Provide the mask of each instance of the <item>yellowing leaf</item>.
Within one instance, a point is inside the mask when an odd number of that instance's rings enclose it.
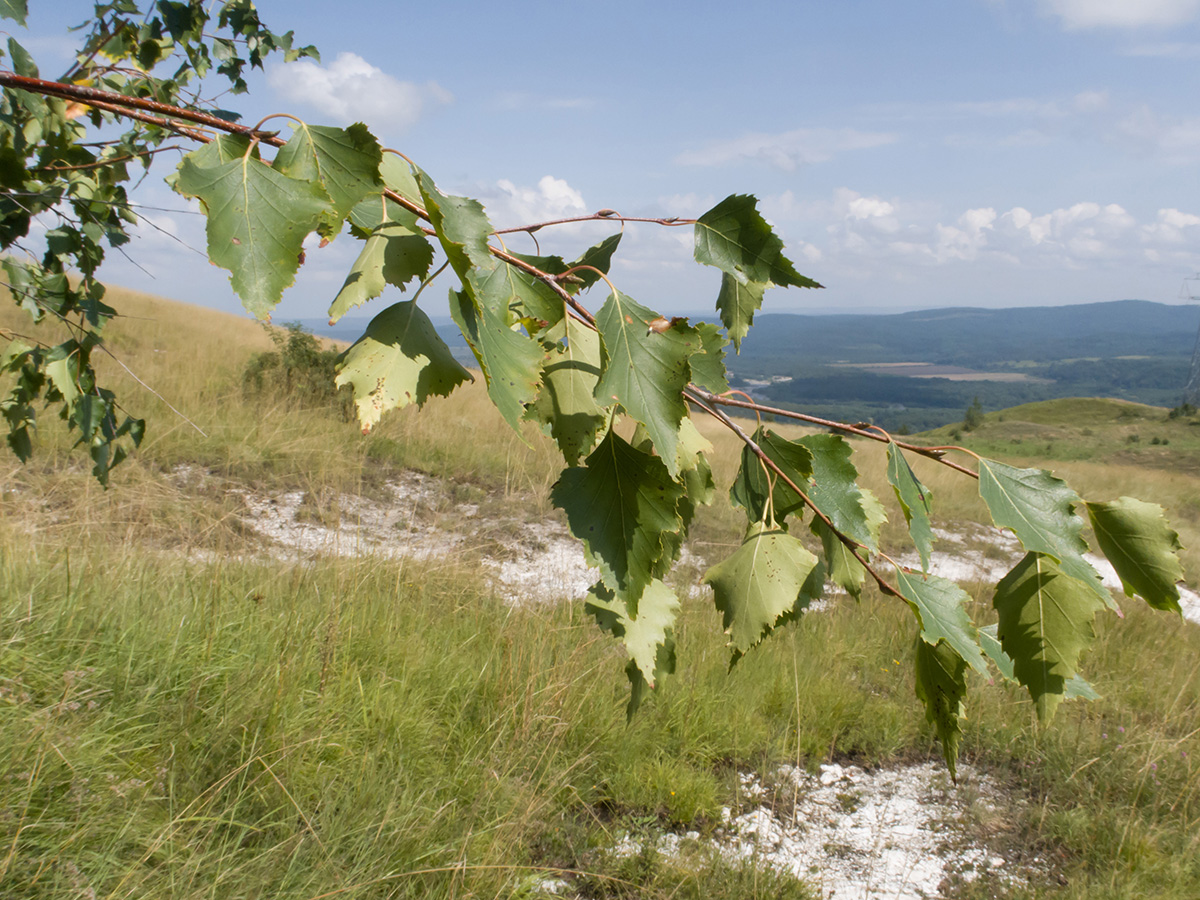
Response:
[[[352,385],[359,419],[364,434],[372,429],[384,412],[416,402],[420,407],[432,395],[448,396],[461,382],[473,380],[470,374],[455,360],[426,315],[416,305],[415,301],[399,302],[386,309],[373,319],[363,335],[339,359],[336,385]]]
[[[736,659],[756,645],[786,617],[793,615],[809,575],[817,565],[817,558],[803,546],[799,540],[783,531],[760,522],[751,525],[741,546],[726,560],[708,569],[702,580],[713,588],[716,607],[723,613],[723,623]]]
[[[266,317],[280,300],[284,289],[292,284],[298,268],[304,239],[333,209],[323,188],[312,182],[289,178],[248,154],[249,139],[230,135],[212,142],[220,146],[212,152],[211,145],[182,158],[175,185],[179,192],[202,200],[207,216],[207,243],[210,260],[231,272],[232,287],[250,312],[261,318]],[[211,160],[223,149],[234,156],[230,161],[203,166],[198,163]]]

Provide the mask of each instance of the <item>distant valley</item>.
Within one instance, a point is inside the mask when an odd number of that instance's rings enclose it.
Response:
[[[1108,397],[1167,407],[1178,404],[1200,323],[1200,308],[1128,300],[1057,307],[1023,307],[1004,309],[948,308],[888,315],[830,315],[760,314],[738,357],[730,352],[727,361],[734,385],[771,404],[844,420],[869,421],[891,430],[921,431],[958,421],[977,396],[985,411],[1064,397]],[[314,333],[351,341],[361,334],[369,318],[343,319],[331,328],[325,320],[302,320]],[[471,361],[470,350],[448,319],[438,329],[460,360]]]

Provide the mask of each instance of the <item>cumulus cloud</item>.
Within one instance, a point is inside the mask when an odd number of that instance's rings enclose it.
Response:
[[[494,224],[523,225],[553,219],[568,218],[585,214],[588,210],[581,193],[565,180],[546,174],[533,187],[517,185],[504,178],[496,183],[495,189],[487,191],[482,198],[487,207],[489,215]]]
[[[1150,26],[1163,27],[1177,26],[1192,21],[1200,12],[1200,0],[1041,0],[1041,6],[1048,13],[1058,18],[1064,27],[1069,30],[1097,28],[1137,28]]]
[[[845,152],[878,147],[894,143],[899,139],[897,134],[848,129],[813,128],[799,129],[777,134],[751,133],[729,140],[713,142],[702,148],[681,153],[674,159],[677,164],[693,166],[712,166],[749,161],[763,162],[785,171],[791,171],[802,165],[826,162]]]
[[[1037,214],[1019,205],[1001,213],[990,207],[968,209],[950,222],[922,222],[898,201],[865,196],[846,189],[836,191],[830,208],[834,219],[827,225],[825,246],[817,248],[826,260],[835,260],[848,269],[888,261],[921,266],[947,266],[980,262],[1037,269],[1093,270],[1132,265],[1169,263],[1192,267],[1200,263],[1200,215],[1172,208],[1159,210],[1153,221],[1141,221],[1120,205],[1083,202]]]
[[[344,123],[361,120],[380,129],[386,127],[405,128],[415,123],[427,108],[452,102],[454,96],[433,81],[420,84],[398,80],[353,52],[342,52],[328,67],[306,60],[273,67],[268,71],[268,81],[271,87],[290,103],[306,104]]]

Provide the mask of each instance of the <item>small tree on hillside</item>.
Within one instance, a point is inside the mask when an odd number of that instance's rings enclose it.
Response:
[[[976,396],[970,406],[966,409],[962,425],[963,430],[967,431],[971,431],[983,424],[984,418],[984,411],[980,399]]]

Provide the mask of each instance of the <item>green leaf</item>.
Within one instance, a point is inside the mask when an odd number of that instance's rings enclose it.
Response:
[[[672,475],[678,473],[677,442],[680,423],[688,411],[681,393],[691,377],[687,358],[701,349],[700,338],[694,329],[681,322],[675,323],[660,333],[649,328],[649,323],[659,318],[658,314],[618,292],[610,295],[597,317],[597,324],[609,360],[594,393],[600,406],[608,406],[615,400],[635,419],[644,425],[657,451]]]
[[[916,669],[915,688],[917,696],[925,706],[927,719],[935,728],[943,749],[943,755],[953,779],[956,780],[956,763],[962,738],[961,720],[965,717],[964,700],[967,689],[965,676],[967,665],[960,655],[943,639],[932,645],[919,637],[916,642]]]
[[[350,310],[382,294],[387,283],[403,290],[406,283],[412,280],[421,280],[426,277],[433,259],[433,248],[424,236],[402,225],[390,224],[380,226],[367,238],[359,255],[328,311],[331,325]]]
[[[425,172],[418,172],[417,178],[426,210],[444,251],[466,289],[471,290],[478,275],[474,270],[486,273],[499,264],[489,251],[488,240],[492,228],[480,203],[471,198],[443,195]]]
[[[1067,681],[1064,687],[1064,699],[1068,700],[1075,699],[1083,699],[1091,701],[1102,699],[1101,695],[1098,693],[1092,685],[1077,674]]]
[[[423,196],[416,176],[411,165],[405,160],[394,152],[384,153],[379,169],[379,174],[385,186],[407,200],[420,206],[423,202]]]
[[[336,385],[352,385],[359,419],[364,433],[369,432],[386,411],[416,402],[420,406],[433,395],[448,396],[459,383],[472,380],[472,376],[456,361],[428,318],[412,300],[392,305],[372,319],[365,332],[339,359]]]
[[[899,592],[909,604],[920,623],[922,640],[931,645],[943,639],[975,670],[986,676],[988,669],[980,647],[976,629],[964,606],[972,599],[954,583],[941,577],[907,572],[899,567],[896,571],[896,585]]]
[[[572,317],[565,317],[542,336],[542,340],[557,340],[561,343],[546,354],[543,368],[542,387],[537,399],[528,409],[527,417],[544,425],[559,447],[568,464],[573,465],[595,445],[597,431],[604,424],[605,416],[593,397],[601,372],[601,345],[598,333]]]
[[[0,17],[14,20],[20,25],[25,26],[28,12],[27,5],[27,0],[0,0]]]
[[[1177,582],[1185,577],[1177,553],[1182,549],[1177,533],[1168,526],[1161,506],[1127,497],[1110,502],[1086,502],[1088,513],[1098,544],[1117,572],[1127,596],[1141,595],[1153,608],[1181,612]]]
[[[622,235],[619,231],[589,248],[575,261],[567,265],[567,269],[583,266],[592,267],[588,269],[581,269],[573,275],[578,281],[565,283],[564,286],[571,295],[586,290],[601,279],[601,273],[607,274],[610,269],[612,258],[620,242]]]
[[[1110,608],[1117,609],[1109,591],[1103,586],[1100,575],[1082,555],[1089,548],[1081,535],[1084,520],[1074,513],[1074,505],[1081,502],[1077,494],[1064,482],[1042,469],[1017,469],[989,459],[979,459],[979,491],[996,525],[1013,530],[1026,551],[1048,555],[1058,562],[1063,572],[1081,581]]]
[[[764,519],[769,492],[772,500],[774,521],[783,524],[786,516],[804,510],[804,500],[775,473],[768,470],[749,446],[743,446],[740,467],[730,491],[731,503],[745,509],[751,522]],[[773,462],[801,489],[809,486],[813,471],[813,457],[811,451],[800,443],[790,441],[761,426],[752,437],[754,441],[766,455]]]
[[[249,155],[249,139],[230,135],[212,142],[223,146],[230,152],[243,147],[243,154],[218,165],[198,165],[198,151],[184,157],[179,166],[176,189],[185,195],[200,198],[207,214],[207,243],[210,260],[231,272],[231,284],[248,310],[260,318],[267,316],[281,298],[283,290],[292,284],[298,268],[304,239],[332,209],[321,186],[287,177]]]
[[[583,541],[588,562],[599,568],[604,584],[623,598],[633,616],[637,616],[640,597],[653,578],[659,575],[658,564],[664,553],[664,536],[680,531],[682,524],[677,507],[684,489],[671,478],[661,459],[635,448],[611,430],[587,459],[585,467],[567,468],[551,491],[552,502],[565,511],[572,534]]]
[[[855,598],[859,600],[866,577],[866,570],[851,551],[821,519],[814,517],[810,524],[810,530],[821,540],[828,579]]]
[[[994,623],[977,629],[981,647],[985,655],[995,663],[1003,678],[1010,682],[1016,682],[1012,659],[1004,652],[998,637],[998,624]]]
[[[53,359],[49,359],[45,366],[46,375],[62,395],[64,404],[71,405],[81,394],[78,386],[79,372],[79,356],[73,352],[67,352]],[[76,343],[71,340],[70,344]]]
[[[932,491],[919,481],[899,448],[890,441],[887,448],[887,479],[892,486],[906,520],[910,535],[919,554],[923,571],[928,571],[933,540],[932,528],[930,519],[931,511]]]
[[[852,462],[852,448],[842,436],[831,434],[818,434],[802,437],[796,442],[809,450],[812,455],[812,474],[807,491],[809,498],[822,513],[829,518],[834,528],[873,551],[877,548],[877,529],[873,529],[867,514],[867,504],[862,491],[856,484],[858,473]]]
[[[1012,659],[1015,678],[1031,693],[1040,721],[1049,722],[1064,694],[1066,683],[1076,675],[1079,657],[1095,638],[1092,621],[1102,604],[1086,584],[1066,574],[1050,556],[1030,552],[998,585],[992,602],[999,614],[998,637],[1004,652]]]
[[[559,323],[565,316],[565,304],[562,298],[544,282],[508,263],[499,262],[496,266],[476,277],[475,285],[480,305],[490,308],[505,316],[525,322],[531,334],[550,325]]]
[[[728,341],[715,324],[700,321],[695,327],[701,339],[702,350],[689,358],[692,382],[713,393],[723,393],[729,390],[724,359],[724,348],[728,345]]]
[[[630,614],[627,605],[609,588],[602,582],[593,585],[588,594],[585,609],[595,617],[602,630],[611,633],[622,642],[648,687],[654,688],[660,676],[674,671],[674,660],[672,630],[680,608],[680,603],[673,590],[660,580],[654,578],[645,589],[639,602],[636,616]],[[670,652],[664,656],[663,650],[669,648]]]
[[[783,244],[757,210],[757,199],[748,195],[731,195],[700,217],[695,226],[695,257],[700,263],[715,266],[724,273],[717,308],[735,348],[740,350],[740,341],[747,333],[766,289],[772,286],[822,287],[818,283],[798,273],[791,262],[783,255]]]
[[[382,149],[365,125],[357,122],[345,129],[323,126],[311,126],[301,122],[293,122],[293,135],[277,153],[273,165],[275,170],[288,177],[321,184],[333,204],[325,232],[331,236],[337,232],[338,225],[360,201],[383,186],[379,171],[382,160]]]
[[[716,607],[723,614],[723,624],[735,654],[733,661],[758,644],[785,616],[794,615],[809,576],[817,565],[817,558],[803,546],[799,540],[778,528],[759,522],[751,525],[741,546],[726,560],[708,569],[702,580],[713,588]]]
[[[498,410],[511,427],[520,435],[520,421],[526,414],[526,405],[535,401],[544,357],[541,345],[523,333],[513,329],[505,317],[506,310],[480,309],[472,300],[469,291],[450,291],[451,313],[480,364],[490,397]]]

